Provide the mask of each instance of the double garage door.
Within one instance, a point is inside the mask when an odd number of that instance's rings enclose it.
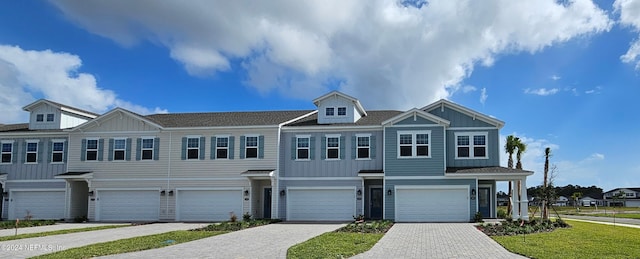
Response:
[[[9,219],[12,220],[17,218],[22,219],[28,214],[34,219],[63,219],[65,216],[65,190],[29,191],[19,191],[15,190],[11,192],[9,207]]]
[[[235,214],[241,220],[243,213],[243,199],[242,189],[236,190],[179,190],[177,196],[177,221],[222,221],[229,220],[231,213]]]
[[[356,200],[354,188],[342,189],[333,189],[329,188],[325,189],[300,189],[290,188],[287,192],[287,220],[294,221],[352,221],[356,211]]]
[[[468,222],[470,219],[470,203],[467,186],[437,187],[437,188],[426,186],[396,186],[395,213],[395,220],[399,222]]]

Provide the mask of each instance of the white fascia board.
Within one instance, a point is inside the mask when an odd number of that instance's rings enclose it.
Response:
[[[422,110],[415,108],[395,116],[387,120],[382,122],[382,125],[385,125],[392,124],[405,119],[411,116],[420,116],[424,118],[435,122],[440,125],[443,125],[448,127],[450,125],[450,121],[447,120],[426,112]]]
[[[312,115],[319,112],[316,110],[314,110],[308,113],[298,117],[284,122],[279,124],[278,126],[281,127],[283,127],[288,124],[296,121],[301,119]]]
[[[504,126],[505,122],[500,120],[478,112],[470,109],[463,106],[447,100],[443,99],[435,102],[420,109],[426,112],[434,109],[435,108],[439,108],[445,106],[474,118],[478,118],[490,124],[495,125],[500,129]]]
[[[80,130],[81,131],[89,125],[96,124],[101,125],[100,121],[118,112],[120,112],[121,117],[124,114],[139,120],[143,122],[159,129],[163,129],[163,126],[162,126],[143,117],[133,113],[123,108],[118,107],[94,119],[88,121],[84,123],[70,129],[65,130],[63,131],[68,131],[72,132]]]
[[[335,91],[335,90],[328,93],[313,100],[313,102],[317,107],[321,101],[330,97],[337,95],[349,100],[354,104],[356,108],[360,113],[361,116],[366,116],[367,114],[365,110],[359,101],[359,100],[353,97],[338,91]]]
[[[283,132],[313,132],[320,131],[324,132],[329,131],[352,131],[375,130],[381,130],[384,128],[380,125],[371,125],[367,126],[305,126],[301,127],[293,126],[286,126],[282,127]]]

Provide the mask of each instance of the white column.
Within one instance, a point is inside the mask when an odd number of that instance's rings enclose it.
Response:
[[[512,216],[511,216],[513,220],[518,220],[516,219],[520,218],[519,212],[517,208],[518,208],[518,196],[516,192],[517,190],[517,181],[511,181],[511,184],[514,191],[513,191],[511,199],[512,211]]]
[[[522,219],[525,220],[529,220],[528,211],[528,199],[527,194],[526,177],[525,177],[520,180],[521,182],[521,207],[520,205],[521,210],[520,214]]]

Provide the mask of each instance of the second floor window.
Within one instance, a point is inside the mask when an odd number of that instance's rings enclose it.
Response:
[[[14,143],[2,143],[1,146],[1,163],[10,163],[12,162],[13,144]]]
[[[229,158],[229,138],[227,137],[217,137],[216,140],[216,158],[219,159],[225,159]]]
[[[36,117],[36,121],[39,122],[43,122],[44,120],[44,114],[37,114]]]
[[[347,107],[338,107],[338,116],[345,116],[347,115],[346,108]]]
[[[35,163],[37,162],[38,144],[37,142],[27,142],[26,145],[26,163]]]
[[[418,131],[416,132],[398,132],[398,157],[410,158],[411,157],[430,157],[430,131]]]
[[[487,158],[487,133],[456,133],[456,158],[461,159],[483,158]]]
[[[54,114],[47,114],[46,119],[47,122],[53,122],[54,120]]]
[[[117,161],[121,161],[125,160],[126,146],[126,139],[114,139],[113,154],[113,159]]]
[[[370,158],[370,137],[368,136],[358,136],[356,140],[357,146],[357,156],[355,156],[359,159],[365,159]]]
[[[310,158],[310,152],[309,154],[310,148],[310,138],[308,137],[298,137],[297,139],[296,152],[297,154],[296,159],[301,160],[306,160]]]
[[[52,154],[51,161],[52,163],[56,163],[63,162],[64,142],[53,142],[52,145]]]
[[[332,107],[327,107],[325,110],[325,116],[334,116],[335,109]]]
[[[86,150],[86,160],[89,161],[95,161],[97,160],[98,148],[98,140],[96,139],[87,139]]]
[[[246,158],[258,158],[258,145],[259,145],[257,136],[247,136],[246,139]]]
[[[199,137],[195,137],[193,138],[188,138],[187,141],[187,159],[199,159],[200,139]]]
[[[142,144],[141,151],[141,159],[144,160],[151,160],[155,157],[154,156],[153,152],[155,143],[153,138],[143,138],[141,141],[141,146]]]
[[[339,159],[340,157],[340,138],[338,137],[327,137],[326,142],[326,158],[329,159]]]

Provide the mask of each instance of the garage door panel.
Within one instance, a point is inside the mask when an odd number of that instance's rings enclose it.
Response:
[[[466,189],[436,189],[426,188],[406,189],[402,188],[397,190],[396,197],[396,220],[410,222],[465,222],[469,221],[469,202]]]
[[[184,221],[222,221],[229,220],[231,211],[237,216],[241,217],[243,213],[243,198],[241,190],[182,190],[178,192],[178,219]]]
[[[11,196],[12,202],[12,210],[10,219],[20,218],[21,219],[26,216],[28,210],[33,219],[63,219],[65,216],[65,191],[61,191],[14,191]]]
[[[107,191],[99,191],[99,215],[98,220],[105,221],[112,221],[159,220],[160,195],[159,192],[155,190],[124,190],[120,191],[116,190],[111,190]]]
[[[352,220],[355,212],[355,197],[353,189],[289,189],[287,200],[288,220],[333,221],[347,221]]]

